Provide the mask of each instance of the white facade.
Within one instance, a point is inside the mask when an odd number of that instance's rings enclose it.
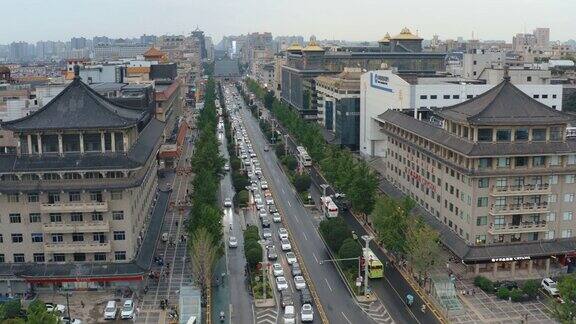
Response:
[[[465,53],[463,57],[462,64],[462,74],[461,76],[465,78],[476,79],[478,78],[483,70],[492,66],[492,64],[504,64],[506,53],[498,51],[496,52],[482,50],[478,50],[473,53]]]
[[[415,109],[415,117],[420,117],[419,110],[451,106],[465,101],[481,94],[495,86],[498,82],[491,84],[469,84],[447,83],[448,79],[442,82],[442,78],[423,78],[418,80],[420,84],[411,84],[390,70],[381,70],[364,73],[361,78],[360,129],[360,153],[367,156],[385,156],[386,148],[386,139],[375,120],[377,116],[390,109]],[[562,86],[546,84],[535,85],[531,84],[514,84],[522,91],[542,103],[557,110],[562,110]]]

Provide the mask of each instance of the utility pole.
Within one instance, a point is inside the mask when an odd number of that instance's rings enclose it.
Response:
[[[367,255],[368,255],[369,245],[370,239],[371,241],[373,237],[369,235],[363,235],[361,238],[365,241],[364,258],[364,296],[368,295],[368,263],[369,261]]]

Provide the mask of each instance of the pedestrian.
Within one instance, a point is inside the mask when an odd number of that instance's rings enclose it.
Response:
[[[82,299],[81,301],[80,304],[81,302],[81,307],[84,308],[85,308],[85,305]]]

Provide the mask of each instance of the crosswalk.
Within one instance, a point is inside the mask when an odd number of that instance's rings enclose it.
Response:
[[[359,302],[359,305],[361,308],[375,323],[382,324],[394,323],[394,322],[390,315],[387,311],[383,304],[379,301],[367,302]]]
[[[273,324],[277,323],[278,317],[278,312],[276,308],[269,307],[267,308],[257,308],[255,311],[255,322],[258,324]]]

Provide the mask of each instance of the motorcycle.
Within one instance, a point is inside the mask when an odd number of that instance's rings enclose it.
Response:
[[[220,313],[220,322],[222,322],[222,324],[225,320],[225,314],[222,310]]]

